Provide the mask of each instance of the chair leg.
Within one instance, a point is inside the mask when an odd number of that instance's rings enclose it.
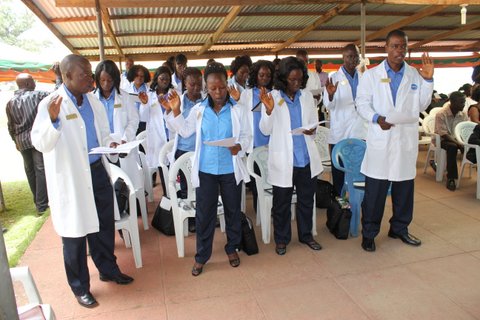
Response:
[[[142,262],[141,249],[139,235],[137,220],[135,218],[135,220],[131,222],[130,227],[129,237],[131,242],[134,259],[136,268],[141,268],[143,264]]]
[[[446,167],[446,151],[442,149],[441,149],[439,153],[439,159],[437,164],[436,179],[437,182],[442,182],[444,174]]]
[[[178,217],[174,216],[174,224],[175,234],[177,249],[178,257],[183,258],[184,256],[184,222],[182,218],[183,217]]]
[[[465,166],[467,163],[462,161],[459,177],[458,176],[457,188],[460,188],[460,183],[463,176],[464,171],[465,167]],[[470,178],[471,176],[471,165],[470,167]]]
[[[148,215],[144,190],[143,188],[136,190],[136,196],[139,202],[140,206],[141,214],[143,225],[144,230],[148,230],[149,229],[148,220]]]
[[[269,197],[265,198],[265,204],[264,209],[261,213],[262,219],[261,218],[262,239],[265,244],[266,244],[270,243],[271,225],[271,217],[272,201],[273,201],[272,197]]]
[[[431,149],[429,148],[427,152],[426,161],[425,161],[423,173],[425,174],[427,170],[427,168],[429,164],[430,159]]]
[[[122,234],[126,248],[131,248],[132,246],[131,242],[130,231],[127,229],[121,229],[122,233]]]
[[[316,215],[317,215],[316,204],[316,199],[314,198],[313,208],[312,219],[312,231],[311,231],[313,236],[317,236]]]

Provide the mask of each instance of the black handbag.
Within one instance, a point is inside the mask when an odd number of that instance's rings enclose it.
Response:
[[[115,182],[114,185],[114,189],[116,197],[116,199],[119,211],[121,217],[126,217],[129,213],[129,194],[130,192],[128,187],[125,182],[122,178],[118,178]]]
[[[319,208],[329,208],[331,205],[335,200],[335,193],[333,185],[329,182],[324,180],[317,179],[316,199],[316,207]]]
[[[172,209],[166,209],[162,207],[160,202],[157,208],[151,222],[152,227],[156,229],[166,235],[171,236],[175,235],[175,231],[173,219],[173,214]]]
[[[352,214],[348,202],[338,197],[327,210],[327,219],[326,223],[327,227],[332,234],[338,239],[347,239],[349,235],[350,226],[350,222]]]
[[[253,226],[252,220],[242,212],[241,214],[242,236],[241,245],[241,249],[248,255],[253,255],[258,253],[259,251]]]

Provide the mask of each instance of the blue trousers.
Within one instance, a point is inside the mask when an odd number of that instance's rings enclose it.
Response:
[[[300,242],[308,242],[314,239],[311,232],[312,228],[312,219],[314,199],[316,188],[316,177],[311,178],[310,164],[306,166],[302,168],[296,167],[293,168],[293,184],[296,188],[297,201],[296,212],[298,236]],[[284,188],[273,185],[273,204],[272,209],[274,232],[274,239],[276,244],[288,244],[291,240],[291,204],[294,187]]]
[[[391,182],[387,180],[378,180],[367,176],[365,182],[365,193],[362,205],[362,233],[363,237],[371,239],[375,238],[380,231],[380,227],[384,212],[386,199],[390,183],[392,184],[391,194],[392,202],[393,214],[390,220],[390,229],[397,234],[403,235],[408,233],[408,227],[413,218],[414,186],[414,180],[396,181]]]
[[[89,234],[83,237],[75,238],[62,237],[63,246],[64,262],[68,282],[72,290],[75,295],[82,295],[90,291],[90,279],[87,261],[87,249],[86,242],[88,241],[91,256],[99,272],[108,276],[113,276],[120,273],[114,253],[114,238],[115,236],[113,190],[109,177],[101,161],[100,160],[91,165],[91,172],[94,196],[99,222],[99,232]]]
[[[241,241],[241,183],[237,185],[235,177],[233,173],[229,174],[216,175],[199,172],[200,185],[196,190],[196,250],[195,261],[204,264],[208,261],[212,253],[212,248],[217,218],[218,193],[220,193],[223,205],[226,225],[227,244],[225,246],[225,252],[228,254],[234,253],[239,246]]]

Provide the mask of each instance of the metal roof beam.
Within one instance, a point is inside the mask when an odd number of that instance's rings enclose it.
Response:
[[[72,45],[69,41],[65,39],[65,38],[59,30],[49,22],[47,17],[46,16],[37,6],[32,0],[22,0],[23,3],[38,17],[55,36],[73,53],[79,54],[78,53],[78,52]]]
[[[410,46],[409,45],[409,50],[415,49],[419,48],[428,43],[439,40],[444,39],[453,35],[465,32],[473,29],[480,28],[480,21],[477,21],[477,22],[469,24],[463,26],[450,31],[444,32],[423,40],[415,43]]]
[[[413,15],[390,25],[380,30],[370,34],[366,36],[366,42],[374,40],[384,36],[393,30],[401,28],[421,19],[441,11],[448,6],[430,6],[425,9],[420,11]],[[355,44],[359,45],[361,40],[356,40]]]
[[[283,43],[279,45],[271,50],[275,53],[289,46],[298,40],[302,38],[307,34],[315,29],[322,24],[330,20],[341,12],[347,9],[351,4],[341,4],[336,6],[330,10],[311,24],[298,33],[293,37],[292,37]]]
[[[107,8],[103,5],[103,0],[100,5],[100,7],[103,23],[107,31],[107,35],[109,36],[113,43],[120,57],[124,58],[125,56],[119,43],[115,35],[111,25],[111,21],[109,13]]]
[[[208,51],[209,48],[217,42],[220,37],[241,11],[242,7],[243,6],[233,6],[230,11],[221,24],[214,34],[208,39],[207,40],[197,53],[197,55],[199,55],[203,54]]]

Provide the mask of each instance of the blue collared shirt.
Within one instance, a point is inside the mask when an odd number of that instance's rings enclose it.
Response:
[[[177,145],[177,149],[183,151],[194,151],[195,149],[196,134],[192,134],[189,138],[184,138],[179,135],[178,136]],[[184,95],[183,102],[183,109],[182,114],[184,118],[187,118],[190,113],[191,109],[198,103],[202,101],[202,99],[201,98],[195,101],[190,101],[192,100],[188,99],[187,95]]]
[[[102,103],[104,105],[105,109],[106,110],[110,128],[110,132],[113,133],[114,131],[114,111],[115,93],[115,89],[113,89],[109,97],[108,98],[104,98],[100,91],[98,93],[99,99]]]
[[[353,100],[357,99],[356,98],[358,84],[359,82],[358,73],[355,69],[355,72],[353,78],[344,67],[343,65],[342,68],[342,69],[349,83],[350,87],[352,91]]]
[[[231,98],[222,108],[218,114],[214,111],[213,107],[209,105],[208,99],[201,103],[206,105],[203,116],[201,127],[201,141],[212,141],[229,138],[233,136],[232,128],[231,109],[235,103]],[[234,172],[232,155],[229,149],[225,147],[211,146],[203,144],[201,148],[199,166],[199,170],[205,173],[217,175],[224,174],[229,174]]]
[[[260,130],[259,125],[261,117],[260,107],[259,109],[258,107],[259,111],[254,111],[253,114],[253,121],[254,141],[253,145],[254,147],[258,147],[266,145],[268,145],[269,141],[269,137],[268,135],[264,135]],[[253,97],[252,106],[254,107],[260,102],[259,93],[260,95],[260,91],[256,86],[252,91],[252,99]]]
[[[137,88],[132,82],[132,85],[134,93],[146,92],[147,90],[146,84],[144,82],[137,90]],[[138,110],[139,110],[141,102],[136,102],[135,105],[137,109]]]
[[[300,135],[292,135],[293,141],[293,167],[304,167],[308,165],[310,161],[305,139],[304,134]],[[302,126],[302,112],[301,108],[300,99],[301,92],[300,90],[296,92],[293,102],[282,90],[281,93],[282,97],[285,101],[288,107],[290,115],[290,124],[292,130]]]
[[[87,148],[89,152],[92,148],[99,147],[99,144],[96,132],[94,121],[94,115],[93,111],[86,94],[81,95],[83,98],[82,105],[78,106],[77,100],[64,84],[65,90],[67,94],[77,108],[85,124],[86,132],[87,144]],[[96,154],[92,155],[89,155],[89,162],[90,164],[100,159],[102,155]]]
[[[390,83],[389,83],[393,100],[394,105],[395,107],[397,94],[401,81],[402,81],[405,69],[405,63],[403,63],[401,69],[397,72],[393,71],[386,60],[385,67],[389,80],[390,78]]]

